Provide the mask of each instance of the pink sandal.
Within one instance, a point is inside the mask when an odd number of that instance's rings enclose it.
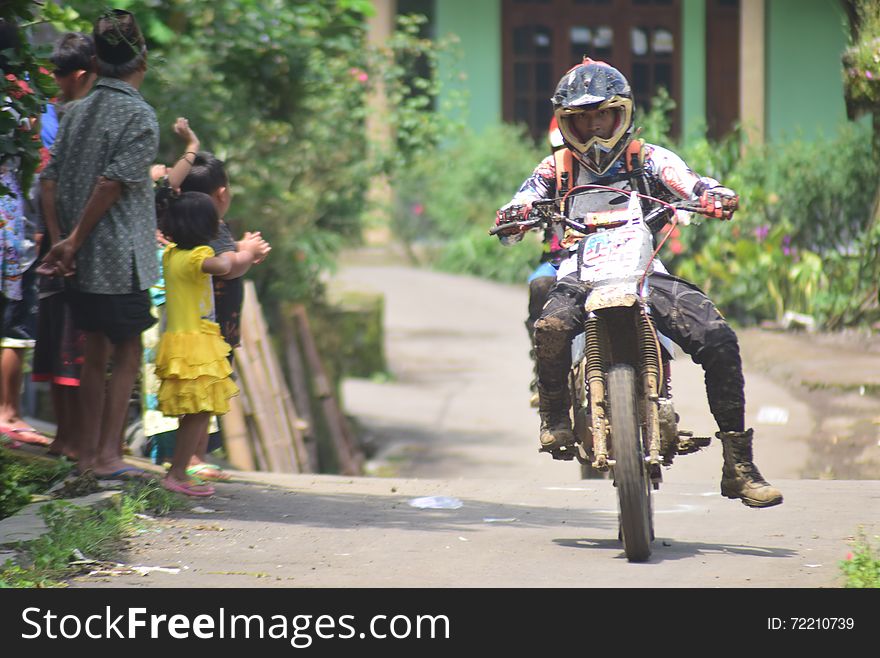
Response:
[[[173,492],[195,497],[208,497],[214,495],[215,491],[214,487],[209,484],[198,484],[194,482],[181,482],[168,476],[161,480],[161,485],[168,490]]]
[[[52,439],[41,434],[34,427],[16,427],[5,425],[0,425],[0,434],[6,435],[12,442],[24,443],[41,446],[47,446],[52,443]]]

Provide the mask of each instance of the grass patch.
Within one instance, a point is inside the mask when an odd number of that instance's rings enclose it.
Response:
[[[863,533],[861,531],[854,542],[853,552],[849,553],[845,559],[838,564],[846,579],[843,587],[850,588],[880,588],[880,556],[876,553]]]
[[[81,571],[82,565],[71,564],[76,550],[90,559],[99,560],[110,559],[119,552],[125,538],[144,525],[137,515],[146,513],[161,515],[173,510],[187,508],[189,503],[181,497],[164,489],[154,479],[141,482],[128,482],[120,496],[102,507],[80,507],[64,501],[54,501],[43,506],[40,513],[49,531],[39,538],[19,547],[23,553],[22,566],[14,564],[9,559],[0,569],[0,587],[64,587],[63,579],[72,577]]]
[[[10,516],[29,503],[33,494],[44,492],[56,482],[64,478],[72,468],[72,464],[66,460],[52,459],[26,453],[17,453],[0,447],[0,519]]]

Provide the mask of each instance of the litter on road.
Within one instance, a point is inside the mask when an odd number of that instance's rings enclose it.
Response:
[[[428,497],[422,497],[409,500],[409,505],[416,508],[425,509],[457,509],[463,506],[462,501],[456,498],[440,496],[432,496]]]

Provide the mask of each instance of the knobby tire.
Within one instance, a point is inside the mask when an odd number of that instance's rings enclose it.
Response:
[[[612,454],[615,464],[613,468],[619,503],[621,533],[627,558],[630,562],[642,562],[648,560],[651,554],[652,517],[651,506],[651,485],[642,443],[636,393],[636,372],[630,365],[618,364],[611,368],[607,380],[612,432]]]

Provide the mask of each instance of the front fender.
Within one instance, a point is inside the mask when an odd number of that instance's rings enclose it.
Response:
[[[599,309],[617,307],[629,307],[638,304],[640,299],[636,286],[631,283],[602,285],[591,290],[584,304],[584,308],[587,313],[595,311]]]

